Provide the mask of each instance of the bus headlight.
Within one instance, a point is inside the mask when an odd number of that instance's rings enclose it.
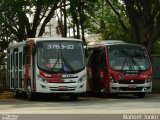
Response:
[[[115,81],[112,75],[110,74],[109,73],[109,78],[110,82],[115,83],[117,83],[116,79]]]
[[[149,75],[147,81],[146,79],[146,83],[151,82],[152,81],[152,77],[153,76]]]
[[[82,78],[81,76],[77,82],[78,83],[80,83],[86,80],[86,75],[83,75]]]
[[[45,83],[47,83],[46,79],[42,77],[41,76],[41,81]]]

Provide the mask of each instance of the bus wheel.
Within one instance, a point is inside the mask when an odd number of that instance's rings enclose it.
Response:
[[[27,92],[27,96],[28,100],[31,100],[29,101],[34,100],[34,95],[32,91],[31,92],[31,87],[32,86],[28,85],[27,90],[26,94]]]
[[[76,94],[73,94],[69,95],[70,100],[72,101],[76,101],[78,99],[78,95]]]
[[[106,98],[107,96],[106,89],[104,85],[105,84],[101,84],[100,89],[100,93],[102,98]]]
[[[140,93],[136,94],[139,98],[144,98],[145,97],[145,93]]]

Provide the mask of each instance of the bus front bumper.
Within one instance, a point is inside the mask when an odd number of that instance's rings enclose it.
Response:
[[[110,81],[110,93],[143,93],[152,92],[152,82],[150,82],[142,84],[126,84],[112,83]]]
[[[36,92],[43,93],[82,93],[86,92],[86,81],[84,81],[80,83],[47,83],[39,82],[36,87],[36,89],[37,87]]]

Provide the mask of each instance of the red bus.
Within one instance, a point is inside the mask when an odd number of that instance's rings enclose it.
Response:
[[[140,45],[127,43],[117,40],[102,40],[104,41],[96,42],[92,42],[88,43],[88,58],[87,62],[88,80],[88,90],[86,91],[97,91],[101,92],[103,96],[105,96],[109,94],[114,95],[116,95],[120,93],[132,93],[138,96],[139,97],[145,97],[145,93],[153,91],[152,90],[152,68],[149,56],[147,51],[146,48]]]

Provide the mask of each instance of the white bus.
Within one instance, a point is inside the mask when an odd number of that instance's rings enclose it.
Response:
[[[36,96],[33,96],[37,93],[49,93],[68,94],[71,100],[77,99],[79,93],[86,92],[86,83],[87,79],[84,52],[83,48],[83,44],[81,40],[72,38],[29,38],[22,42],[17,43],[9,45],[8,50],[8,68],[7,81],[8,79],[10,89],[14,91],[15,96],[18,96],[21,92],[26,93],[29,100],[31,100]]]

